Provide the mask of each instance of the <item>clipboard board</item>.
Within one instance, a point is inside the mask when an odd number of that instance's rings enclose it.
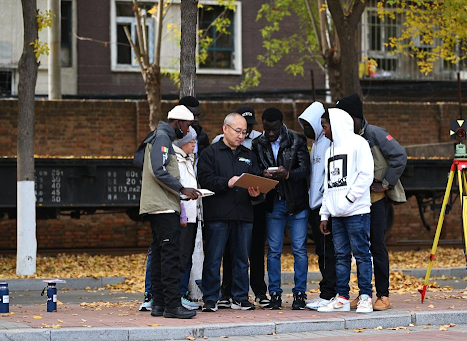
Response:
[[[248,189],[250,187],[259,187],[261,193],[267,193],[277,185],[280,181],[270,179],[246,173],[243,173],[237,180],[234,184],[234,186]]]

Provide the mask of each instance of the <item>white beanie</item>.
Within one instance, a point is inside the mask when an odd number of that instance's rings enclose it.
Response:
[[[186,106],[182,105],[178,105],[168,112],[168,119],[181,120],[190,121],[194,120],[194,116],[193,114]]]
[[[192,140],[197,138],[197,134],[193,127],[190,126],[187,135],[180,139],[174,141],[173,144],[177,146],[177,147],[181,147]]]

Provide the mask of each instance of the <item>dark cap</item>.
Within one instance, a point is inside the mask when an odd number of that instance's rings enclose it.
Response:
[[[257,123],[257,121],[255,119],[255,112],[253,108],[249,106],[245,105],[243,106],[241,106],[236,109],[236,113],[240,114],[241,115],[245,118],[248,125],[256,125]]]
[[[352,95],[345,97],[344,97],[337,102],[336,107],[345,111],[353,117],[363,119],[363,107],[362,102],[360,98],[357,94],[352,94]]]

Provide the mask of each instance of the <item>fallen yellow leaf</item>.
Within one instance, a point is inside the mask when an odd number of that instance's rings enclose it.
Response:
[[[159,324],[148,324],[148,326],[152,327],[156,327],[161,325]]]
[[[435,305],[431,304],[427,307],[432,308],[434,308],[434,306]]]
[[[186,339],[189,340],[195,340],[197,339],[191,336],[186,336]]]
[[[36,315],[32,317],[35,319],[42,319],[43,317],[44,316],[40,316]]]

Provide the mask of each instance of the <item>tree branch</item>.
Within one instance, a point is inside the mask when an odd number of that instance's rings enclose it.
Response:
[[[320,51],[323,51],[323,45],[321,36],[319,31],[317,25],[316,21],[314,17],[312,8],[309,2],[309,0],[306,0],[304,1],[307,9],[307,12],[312,23],[316,38],[317,38]]]
[[[129,42],[131,47],[133,50],[137,58],[138,64],[140,68],[141,73],[144,81],[145,79],[146,81],[146,77],[144,68],[141,61],[141,56],[134,43],[131,37],[131,34],[127,26],[123,26],[124,30],[124,31]]]
[[[138,2],[138,0],[133,0],[134,6],[134,13],[136,21],[136,27],[138,40],[139,52],[140,58],[142,55],[143,59],[144,67],[148,67],[149,65],[147,58],[147,53],[144,48],[144,40],[142,32],[141,20],[139,7]],[[136,51],[136,46],[135,49]]]

